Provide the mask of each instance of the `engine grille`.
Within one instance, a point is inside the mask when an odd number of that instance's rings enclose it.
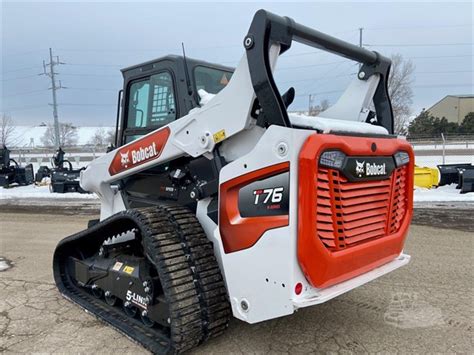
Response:
[[[377,181],[357,182],[349,182],[338,170],[319,168],[316,182],[317,204],[316,214],[317,212],[316,225],[317,235],[326,247],[333,252],[344,249],[397,232],[406,213],[407,201],[406,187],[407,165],[395,170],[389,179]]]

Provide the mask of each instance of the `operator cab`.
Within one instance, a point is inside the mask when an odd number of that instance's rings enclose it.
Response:
[[[198,91],[204,89],[207,93],[216,94],[225,87],[231,78],[234,70],[233,68],[175,55],[169,55],[157,59],[123,69],[124,86],[121,92],[125,93],[123,99],[119,95],[119,105],[117,117],[116,140],[116,147],[121,146],[188,114],[190,110],[199,106],[200,99]]]
[[[119,95],[116,132],[116,148],[137,139],[188,114],[190,110],[200,107],[200,100],[199,91],[203,90],[211,94],[216,94],[225,87],[230,80],[234,72],[233,68],[175,55],[169,55],[158,59],[123,69],[124,86]],[[127,208],[146,206],[157,204],[160,200],[179,201],[184,205],[194,205],[194,201],[189,201],[189,190],[178,188],[170,178],[170,171],[196,169],[204,171],[208,175],[199,174],[215,185],[218,174],[213,162],[201,156],[190,165],[190,158],[183,158],[136,173],[121,180],[120,183],[123,200]]]

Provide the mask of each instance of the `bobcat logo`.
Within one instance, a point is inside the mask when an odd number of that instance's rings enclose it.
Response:
[[[120,153],[121,157],[121,162],[122,166],[127,167],[129,162],[130,162],[129,155],[129,151],[125,152],[127,153]]]
[[[362,176],[364,173],[364,167],[365,161],[361,162],[360,162],[356,160],[356,175],[357,173],[358,177],[362,177]]]

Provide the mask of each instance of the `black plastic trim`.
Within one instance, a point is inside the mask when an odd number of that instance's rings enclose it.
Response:
[[[391,62],[388,58],[382,56],[376,52],[371,51],[333,37],[300,24],[287,17],[281,17],[265,10],[258,10],[254,17],[247,35],[244,40],[251,79],[254,90],[262,109],[257,122],[261,126],[266,127],[273,124],[282,126],[291,127],[286,108],[274,80],[269,61],[269,49],[272,44],[280,44],[280,55],[290,48],[293,40],[294,41],[327,51],[364,64],[359,75],[360,80],[366,80],[375,73],[380,74],[380,81],[374,97],[374,103],[379,124],[385,127],[389,132],[393,134],[393,114],[390,101],[388,96],[387,83]]]

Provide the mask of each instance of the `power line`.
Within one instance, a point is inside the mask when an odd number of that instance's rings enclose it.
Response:
[[[102,77],[119,77],[119,75],[117,74],[98,74],[84,73],[86,74],[78,73],[63,73],[60,75],[67,76],[85,76]]]
[[[330,65],[336,64],[347,63],[347,61],[337,61],[333,62],[330,62],[314,64],[298,66],[284,67],[277,67],[277,70],[287,70],[304,68],[321,66]]]
[[[463,87],[472,86],[472,83],[449,84],[442,83],[438,84],[435,84],[417,85],[412,86],[412,88],[427,88],[446,87]],[[341,89],[337,90],[334,90],[321,92],[311,93],[313,95],[319,95],[336,93],[340,93],[345,91],[345,89]],[[297,97],[304,97],[308,96],[308,93],[304,94],[294,95]]]
[[[48,89],[43,89],[39,90],[35,90],[26,92],[22,92],[8,95],[3,95],[3,98],[6,98],[20,96],[28,95],[38,93],[42,93],[48,91]]]
[[[455,25],[425,26],[413,26],[393,27],[371,27],[365,28],[368,30],[403,30],[424,29],[433,29],[450,28],[469,27],[473,27],[472,24],[458,24],[460,25]]]
[[[126,65],[110,64],[97,64],[79,63],[69,63],[69,62],[66,64],[73,66],[89,66],[106,67],[123,67]]]
[[[434,71],[416,72],[416,71],[413,73],[418,74],[428,74],[451,73],[471,73],[474,71],[470,70],[454,70],[452,71]]]
[[[21,77],[17,77],[2,79],[0,80],[3,81],[18,80],[25,79],[29,78],[36,77],[38,78],[38,74],[33,74],[35,75],[30,75]]]
[[[17,111],[28,110],[37,108],[41,107],[42,108],[47,108],[47,105],[41,104],[43,105],[38,105],[24,106],[20,106],[7,108],[3,109],[3,110],[7,112],[12,111]]]
[[[61,106],[117,106],[114,104],[101,104],[83,103],[62,103]]]
[[[35,66],[33,67],[29,67],[16,69],[7,71],[3,71],[2,75],[3,74],[6,74],[16,72],[22,71],[35,69],[36,70],[41,68],[43,67]]]
[[[93,88],[80,88],[68,87],[69,90],[89,91],[105,91],[112,92],[116,92],[120,89],[115,90],[111,89],[107,89]]]
[[[420,47],[441,46],[463,46],[467,45],[471,46],[474,45],[474,43],[430,43],[428,44],[424,43],[421,43],[417,44],[364,44],[364,46],[371,47]]]

